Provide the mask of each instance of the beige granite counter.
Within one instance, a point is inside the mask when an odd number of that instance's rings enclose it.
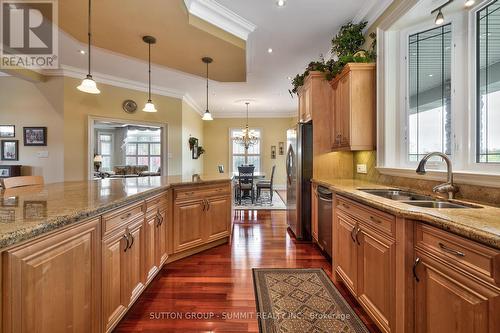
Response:
[[[105,212],[128,203],[144,199],[172,187],[190,185],[229,182],[231,177],[226,174],[186,177],[177,176],[159,177],[147,177],[116,179],[110,179],[76,182],[66,182],[4,190],[0,190],[0,250],[6,247],[67,225],[81,221],[87,218],[100,215]]]
[[[451,209],[443,209],[425,208],[413,206],[400,202],[384,198],[360,191],[360,189],[389,188],[396,188],[383,185],[362,181],[350,179],[312,179],[315,183],[326,186],[336,193],[343,196],[367,205],[395,215],[420,221],[465,237],[495,248],[500,250],[500,208],[482,205],[481,208]],[[466,203],[465,201],[457,201]]]

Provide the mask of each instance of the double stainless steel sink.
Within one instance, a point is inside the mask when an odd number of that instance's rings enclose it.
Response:
[[[426,208],[440,208],[453,209],[476,208],[482,208],[479,206],[452,202],[443,200],[429,196],[423,195],[409,191],[402,190],[398,189],[360,189],[361,191],[378,196],[389,199],[405,203],[411,205]]]

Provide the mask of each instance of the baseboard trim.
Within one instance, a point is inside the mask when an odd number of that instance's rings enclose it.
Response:
[[[215,241],[208,244],[202,245],[195,248],[186,250],[182,252],[176,253],[173,254],[169,256],[165,264],[168,264],[187,257],[212,248],[229,242],[229,237],[225,237],[223,238]]]

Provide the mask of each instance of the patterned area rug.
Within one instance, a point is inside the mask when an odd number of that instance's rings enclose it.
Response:
[[[291,333],[298,332],[303,333],[307,332],[324,333],[340,332],[345,333],[368,333],[369,331],[345,300],[322,269],[253,269],[254,283],[260,332],[267,333]]]
[[[271,203],[269,191],[261,192],[261,196],[252,204],[251,198],[243,198],[240,205],[238,204],[238,200],[234,199],[233,201],[234,209],[239,210],[286,210],[286,206],[278,193],[274,191],[272,202]]]

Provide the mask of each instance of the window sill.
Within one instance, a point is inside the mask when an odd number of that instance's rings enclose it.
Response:
[[[454,182],[458,184],[463,184],[481,186],[500,188],[500,174],[459,171],[453,171],[454,178]],[[447,173],[445,170],[428,170],[425,175],[420,175],[415,172],[415,169],[401,168],[377,167],[378,172],[385,175],[426,180],[439,181],[446,181]]]

